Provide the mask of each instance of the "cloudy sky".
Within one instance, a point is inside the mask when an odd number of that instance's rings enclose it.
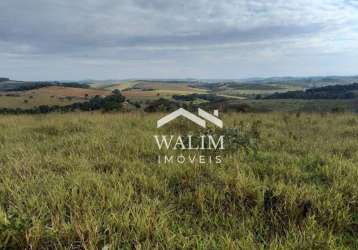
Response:
[[[20,80],[47,80],[54,79],[63,80],[98,79],[153,78],[238,78],[272,76],[344,75],[358,75],[358,0],[189,0],[77,0],[0,0],[0,75]]]

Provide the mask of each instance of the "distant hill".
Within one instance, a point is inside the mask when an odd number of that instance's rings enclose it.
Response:
[[[240,80],[241,83],[254,84],[280,84],[299,85],[312,88],[313,87],[320,87],[330,85],[339,85],[350,84],[358,82],[358,76],[315,76],[311,77],[278,77],[264,78],[260,78],[244,79]]]
[[[302,91],[290,91],[283,93],[277,93],[267,96],[266,99],[349,99],[358,98],[358,83],[355,83],[347,85],[336,85],[320,87],[316,88],[312,88]]]
[[[0,77],[0,82],[6,81],[10,81],[10,79],[8,78]]]
[[[281,77],[253,78],[231,79],[199,79],[194,81],[190,81],[191,85],[192,84],[203,86],[203,85],[207,88],[214,88],[220,85],[231,85],[231,87],[235,85],[284,85],[299,86],[307,88],[320,87],[330,85],[344,85],[353,83],[358,82],[358,76],[320,76],[298,77],[292,77],[288,76],[286,77]]]
[[[89,88],[91,87],[87,84],[74,82],[37,82],[25,81],[27,82],[21,81],[17,81],[11,80],[7,78],[0,78],[0,91],[6,92],[11,91],[23,91],[41,88],[45,87],[56,86],[70,87],[79,88]]]

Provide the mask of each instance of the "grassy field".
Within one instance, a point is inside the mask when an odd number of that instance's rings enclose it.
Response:
[[[108,90],[112,90],[117,89],[121,90],[123,95],[130,99],[137,100],[143,99],[146,100],[151,99],[155,99],[163,97],[169,98],[174,95],[186,95],[196,93],[205,93],[208,91],[204,89],[194,88],[189,86],[189,84],[181,83],[160,82],[146,81],[130,81],[114,84],[104,88],[104,89]]]
[[[160,132],[156,128],[156,120],[164,114],[122,113],[111,114],[91,113],[70,113],[26,116],[0,116],[0,248],[15,249],[127,249],[358,249],[358,219],[358,116],[350,114],[291,114],[281,113],[259,114],[228,114],[223,117],[225,128],[216,132],[226,134],[232,141],[223,152],[223,161],[222,165],[199,164],[158,164],[156,158],[158,151],[152,136]],[[161,133],[185,133],[195,126],[180,121],[162,129]]]
[[[291,86],[287,86],[289,87],[282,87],[282,89],[253,89],[255,88],[249,89],[229,89],[216,92],[219,94],[235,96],[243,96],[243,97],[247,96],[258,95],[268,95],[276,93],[276,92],[281,93],[285,92],[290,91],[302,90],[302,88]]]
[[[354,99],[353,100],[349,99],[345,100],[344,99],[330,100],[324,100],[320,99],[314,100],[290,99],[270,99],[258,100],[250,99],[241,101],[241,103],[245,103],[256,109],[263,110],[267,109],[268,110],[282,112],[296,112],[300,111],[305,112],[330,112],[335,109],[345,110],[351,112],[358,112],[358,100]]]
[[[117,89],[121,90],[121,91],[125,89],[134,87],[137,83],[136,81],[125,81],[123,82],[116,83],[109,85],[111,86],[102,86],[104,89],[112,91],[113,90]]]
[[[256,84],[234,83],[229,83],[225,84],[214,84],[200,85],[203,89],[207,89],[216,94],[223,96],[240,97],[244,98],[245,97],[253,97],[257,95],[264,95],[262,96],[273,94],[277,92],[279,93],[283,93],[288,91],[292,91],[303,90],[302,86],[291,85],[285,84]]]

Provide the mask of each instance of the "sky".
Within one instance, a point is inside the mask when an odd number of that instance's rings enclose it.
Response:
[[[358,0],[193,0],[187,1],[175,0],[6,0],[0,0],[0,76],[21,80],[72,80],[95,79],[162,78],[197,78],[234,79],[252,77],[288,76],[349,75],[358,75]]]

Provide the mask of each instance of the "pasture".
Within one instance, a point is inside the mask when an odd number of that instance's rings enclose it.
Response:
[[[152,136],[159,133],[178,133],[199,132],[194,125],[183,121],[178,121],[158,131],[155,122],[165,114],[134,113],[79,113],[36,115],[0,115],[0,248],[15,249],[151,249],[356,249],[358,245],[358,188],[356,184],[358,177],[358,117],[352,114],[293,114],[281,113],[259,114],[227,114],[223,116],[225,128],[214,132],[223,134],[231,140],[224,147],[222,164],[158,164],[156,160],[158,150]]]

